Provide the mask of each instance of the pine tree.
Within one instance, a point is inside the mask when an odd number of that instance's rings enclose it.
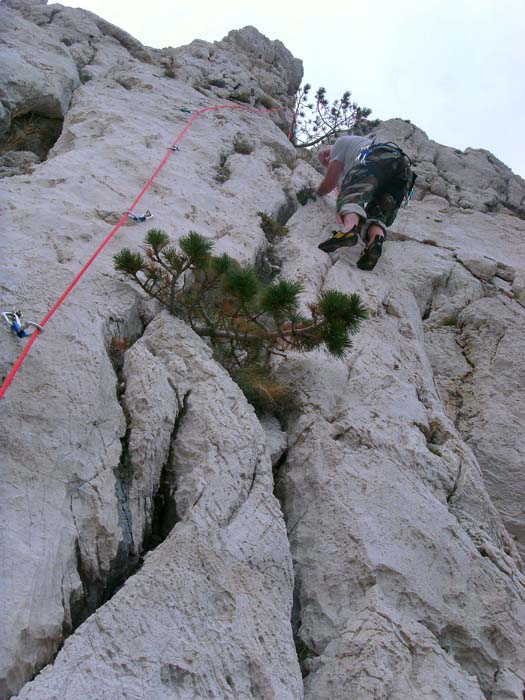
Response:
[[[294,145],[302,147],[310,147],[324,142],[329,143],[341,134],[359,130],[366,122],[373,126],[379,122],[368,122],[367,118],[372,113],[369,108],[358,107],[357,103],[351,101],[351,91],[345,91],[341,97],[330,103],[326,96],[326,91],[325,87],[319,87],[311,102],[310,97],[311,85],[307,83],[297,92],[293,118],[292,139]]]
[[[324,346],[333,356],[340,357],[351,347],[351,335],[356,332],[361,321],[367,318],[367,312],[357,294],[348,295],[336,290],[323,291],[315,304],[310,305],[310,317],[300,313],[300,298],[303,288],[299,282],[282,279],[271,283],[261,283],[252,264],[241,265],[226,254],[212,255],[213,242],[192,231],[178,240],[178,247],[172,246],[166,232],[151,228],[145,237],[144,254],[125,248],[114,257],[115,268],[129,277],[170,312],[186,321],[197,334],[210,339],[216,357],[239,384],[250,401],[259,408],[272,411],[290,401],[290,388],[271,378],[270,364],[273,356],[284,356],[288,350],[305,351]]]

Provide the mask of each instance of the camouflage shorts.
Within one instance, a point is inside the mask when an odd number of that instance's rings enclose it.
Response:
[[[344,206],[347,211],[355,211],[362,216],[361,210],[366,211],[366,218],[370,223],[376,222],[385,229],[393,223],[399,208],[412,183],[412,172],[409,158],[398,148],[388,144],[377,144],[372,147],[364,163],[356,163],[347,174],[343,180],[337,202],[337,210],[339,214]]]

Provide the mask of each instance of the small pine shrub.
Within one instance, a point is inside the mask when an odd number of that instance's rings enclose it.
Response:
[[[292,134],[292,142],[297,146],[306,148],[323,142],[326,143],[344,133],[357,133],[362,125],[369,123],[367,119],[371,112],[370,108],[362,108],[350,100],[351,92],[346,90],[340,98],[330,103],[326,96],[326,91],[325,87],[319,87],[312,99],[310,95],[311,85],[306,83],[300,89],[296,95]]]
[[[275,380],[270,371],[272,356],[284,356],[288,350],[306,351],[322,346],[339,358],[351,347],[350,335],[356,333],[361,321],[367,318],[367,311],[356,294],[348,295],[336,290],[324,291],[310,308],[310,317],[299,313],[300,283],[283,279],[276,282],[262,283],[252,265],[241,265],[225,254],[217,256],[212,253],[213,242],[192,231],[178,240],[178,247],[173,246],[165,231],[150,228],[145,238],[144,254],[123,248],[114,258],[115,268],[130,278],[171,313],[183,319],[200,335],[209,339],[216,358],[227,369],[257,410],[274,412],[290,406],[294,396],[291,388]]]

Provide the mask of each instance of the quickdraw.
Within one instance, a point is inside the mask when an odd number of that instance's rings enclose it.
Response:
[[[44,330],[43,326],[35,322],[22,320],[23,314],[19,311],[13,311],[11,312],[3,311],[2,316],[13,333],[14,333],[20,338],[29,337],[34,333],[28,333],[26,329],[30,327],[37,329],[42,333]]]
[[[134,213],[135,212],[129,210],[125,212],[124,213],[132,220],[138,222],[143,222],[153,217],[153,215],[149,209],[144,213],[146,214],[142,215],[138,215]]]
[[[360,150],[356,160],[361,164],[365,164],[368,156],[375,144],[375,141],[372,141],[372,142]]]
[[[417,176],[413,171],[411,181],[409,187],[409,189],[405,197],[404,206],[406,209],[409,205],[415,190],[415,183]]]

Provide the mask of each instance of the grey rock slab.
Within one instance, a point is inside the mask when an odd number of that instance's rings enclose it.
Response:
[[[413,242],[394,241],[386,246],[380,274],[369,275],[354,268],[359,251],[349,250],[334,254],[327,272],[317,269],[304,278],[307,299],[316,290],[332,288],[359,292],[372,314],[354,340],[354,349],[344,363],[320,353],[280,365],[279,374],[300,389],[300,411],[289,427],[289,451],[279,477],[279,492],[287,521],[296,575],[295,631],[304,646],[305,697],[318,698],[340,696],[416,697],[479,698],[496,692],[495,675],[516,674],[523,684],[524,579],[517,551],[488,497],[476,459],[444,411],[425,350],[421,317],[435,294],[454,273],[458,276],[451,286],[468,301],[481,294],[477,279],[464,289],[459,281],[469,273],[459,271],[453,255],[436,247]],[[315,252],[313,237],[303,236],[303,212],[299,211],[289,223],[291,234],[285,244],[291,262],[283,264],[283,272],[304,266]],[[311,207],[308,214],[322,231],[324,214]],[[495,641],[491,630],[497,618],[501,636]],[[499,615],[505,605],[511,606],[504,618]],[[455,314],[462,309],[458,299]]]
[[[209,348],[183,323],[163,313],[149,325],[143,337],[134,345],[134,360],[144,363],[151,388],[163,395],[167,376],[175,393],[187,396],[183,416],[176,429],[167,468],[173,480],[172,496],[177,514],[177,523],[163,543],[147,555],[140,571],[131,577],[115,596],[86,621],[65,644],[57,659],[16,696],[21,699],[59,697],[66,699],[110,696],[116,699],[133,698],[200,697],[296,699],[302,697],[302,683],[290,626],[293,574],[285,526],[278,503],[272,494],[271,461],[264,433],[253,411],[227,374],[213,361]],[[146,435],[160,424],[147,402],[134,400],[134,422],[147,427]],[[144,453],[144,445],[130,445],[132,464]],[[129,387],[135,400],[138,389]]]
[[[354,697],[360,698],[373,697],[397,700],[408,698],[434,698],[472,700],[482,700],[486,697],[481,691],[475,678],[462,670],[455,662],[451,653],[441,647],[426,628],[419,623],[409,624],[403,623],[392,610],[367,601],[340,637],[329,645],[321,656],[308,661],[310,672],[305,681],[306,697],[329,697],[334,688],[343,688]]]
[[[128,420],[127,462],[126,467],[130,472],[127,498],[128,502],[132,547],[136,555],[142,554],[142,544],[151,531],[154,514],[154,500],[161,483],[162,471],[168,461],[174,427],[180,411],[183,405],[172,385],[169,374],[163,363],[151,354],[144,343],[137,342],[125,353],[122,376],[125,387],[123,402],[127,412]]]
[[[2,25],[2,46],[0,50],[0,95],[4,108],[8,108],[10,118],[32,112],[49,117],[63,117],[67,113],[73,92],[80,85],[80,81],[77,68],[69,50],[50,33],[23,18],[17,13],[7,8],[4,3],[0,7],[0,21]],[[9,126],[9,122],[4,119],[3,130]]]
[[[171,75],[187,81],[206,96],[237,100],[237,104],[272,110],[280,106],[286,108],[283,112],[275,110],[271,116],[286,132],[294,105],[294,96],[300,84],[303,73],[302,62],[294,57],[279,40],[270,40],[253,27],[248,26],[238,30],[233,30],[220,41],[212,43],[197,39],[188,45],[174,49],[165,49],[160,52],[160,60]]]
[[[503,296],[475,301],[464,309],[459,318],[459,342],[465,357],[471,365],[471,372],[463,381],[458,421],[468,443],[472,445],[481,464],[488,489],[505,522],[508,529],[515,537],[523,556],[525,552],[525,496],[524,461],[525,447],[523,429],[525,378],[522,364],[515,360],[525,344],[525,311],[521,306]],[[509,484],[514,497],[509,498]]]
[[[179,407],[165,382],[164,411],[148,393],[147,376],[131,373],[128,398],[147,404],[155,425],[145,430],[131,408],[135,423],[128,436],[135,451],[136,480],[126,482],[126,416],[120,401],[120,379],[111,361],[115,348],[135,341],[151,317],[136,291],[114,273],[112,256],[126,245],[135,248],[142,243],[147,226],[132,223],[123,227],[103,251],[39,337],[3,401],[2,463],[6,472],[3,516],[12,526],[2,528],[3,587],[1,677],[5,696],[15,693],[52,659],[66,636],[107,597],[137,563],[147,537],[151,536],[154,497],[166,458],[168,435]],[[75,64],[70,56],[64,65],[54,60],[59,35],[72,44],[59,43],[65,56],[76,46],[89,46],[89,34],[93,33],[93,57],[84,69],[92,77],[74,91],[62,134],[44,162],[33,164],[29,172],[2,180],[2,222],[10,235],[2,238],[3,308],[20,308],[27,319],[40,321],[136,197],[190,117],[178,108],[198,109],[211,103],[186,83],[164,77],[161,67],[135,57],[115,36],[102,33],[91,13],[61,8],[49,18],[46,6],[25,6],[24,16],[5,8],[11,23],[2,38],[9,42],[41,47],[61,86]],[[138,214],[150,208],[154,214],[153,224],[177,238],[192,229],[216,241],[216,252],[226,251],[243,261],[254,261],[265,242],[257,210],[276,215],[288,201],[282,185],[272,177],[271,161],[293,151],[284,135],[265,114],[247,114],[231,109],[221,120],[211,111],[197,120],[141,202]],[[7,374],[25,343],[5,330],[0,337],[2,377]],[[251,155],[236,154],[233,143],[240,132],[257,146]],[[216,178],[223,151],[231,162],[231,182],[219,183]],[[26,436],[23,448],[17,446],[21,428]]]
[[[308,698],[369,697],[515,700],[523,690],[523,575],[515,541],[502,525],[500,512],[518,540],[523,530],[521,334],[525,264],[524,182],[485,150],[456,151],[430,141],[420,129],[402,120],[384,121],[376,131],[380,139],[397,141],[417,160],[418,186],[412,206],[400,211],[376,269],[370,274],[355,268],[360,246],[325,256],[316,247],[334,229],[334,195],[298,207],[295,194],[304,184],[317,185],[321,174],[297,156],[283,131],[303,69],[285,48],[248,26],[215,43],[199,41],[178,49],[152,50],[87,11],[12,0],[2,4],[2,59],[16,78],[0,115],[5,130],[16,108],[54,110],[65,124],[47,158],[2,181],[1,216],[7,235],[0,241],[4,306],[21,308],[28,319],[40,320],[132,202],[177,136],[198,109],[228,105],[233,108],[208,111],[193,122],[136,209],[155,215],[148,225],[125,223],[39,337],[2,403],[2,562],[2,695],[26,697],[235,697],[302,698],[303,692],[290,621],[293,575],[281,512],[272,494],[271,459],[287,523],[295,571],[294,629]],[[167,231],[174,240],[193,229],[243,263],[266,257],[304,285],[303,310],[323,288],[358,291],[371,312],[347,358],[335,360],[322,351],[276,363],[276,372],[298,388],[299,403],[286,417],[286,438],[274,421],[261,426],[240,392],[210,356],[209,349],[182,324],[161,314],[113,270],[112,256],[124,246],[137,250],[150,224]],[[286,219],[291,234],[269,244],[260,226],[259,212]],[[24,344],[6,330],[0,337],[1,374],[7,374]],[[239,108],[261,106],[269,97],[284,110],[273,116]],[[35,55],[54,79],[48,84],[31,61]]]
[[[429,139],[423,131],[406,120],[393,119],[382,123],[372,131],[377,140],[385,142],[393,141],[403,148],[414,161],[415,170],[418,174],[416,185],[419,198],[429,192],[444,198],[454,207],[464,211],[473,210],[484,212],[502,212],[515,213],[523,219],[525,215],[525,181],[489,152],[483,149],[468,148],[462,151],[439,144]]]

